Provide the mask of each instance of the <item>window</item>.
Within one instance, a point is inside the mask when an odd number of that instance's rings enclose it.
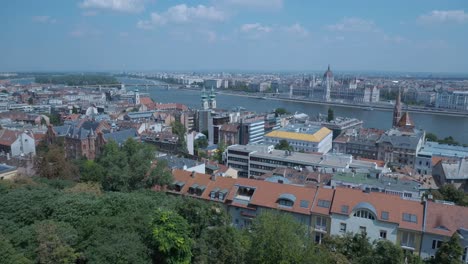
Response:
[[[382,239],[386,239],[387,237],[387,231],[383,230],[380,230],[380,235],[378,236]]]
[[[389,218],[389,212],[385,211],[383,211],[382,210],[381,215],[382,220],[388,220]]]
[[[301,200],[300,203],[300,207],[303,208],[308,208],[309,206],[309,201],[305,200]]]
[[[318,217],[320,216],[316,217],[316,223],[315,228],[318,229],[322,230],[326,230],[327,226],[327,223],[326,218],[322,217]]]
[[[370,212],[366,210],[359,210],[354,213],[355,218],[356,217],[365,218],[373,220],[375,220],[375,219],[374,215]]]
[[[348,213],[349,207],[348,205],[342,205],[341,208],[341,212],[344,213]]]
[[[417,216],[413,214],[405,213],[403,213],[403,221],[417,223]]]
[[[432,243],[432,249],[436,249],[440,248],[441,244],[442,246],[442,241],[438,240],[433,240]]]
[[[340,223],[340,232],[346,232],[346,223]]]
[[[414,233],[404,232],[402,233],[401,246],[412,248],[414,248],[414,245],[415,237]]]
[[[468,263],[468,247],[465,247],[464,252],[462,256],[462,260],[466,263]]]
[[[315,236],[315,241],[316,243],[321,244],[322,239],[323,241],[324,234],[322,233],[316,233]]]
[[[293,202],[285,199],[280,199],[279,202],[280,205],[284,206],[291,207],[293,206]]]
[[[359,229],[361,234],[365,234],[366,232],[366,227],[362,226],[360,226]]]
[[[327,200],[318,200],[318,204],[317,204],[319,207],[328,208],[330,207],[331,202]]]

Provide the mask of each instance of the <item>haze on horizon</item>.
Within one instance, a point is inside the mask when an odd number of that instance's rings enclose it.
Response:
[[[406,1],[401,0],[380,2],[370,0],[358,1],[221,0],[193,1],[145,0],[121,0],[27,1],[6,1],[0,10],[0,23],[2,31],[0,71],[108,71],[205,70],[288,71],[322,70],[330,63],[334,69],[350,71],[443,72],[468,73],[468,4],[465,0],[444,1],[428,0]]]

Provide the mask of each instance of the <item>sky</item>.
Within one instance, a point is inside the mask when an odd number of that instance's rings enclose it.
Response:
[[[387,1],[365,0],[342,1],[328,0],[210,0],[204,1],[144,0],[15,0],[3,2],[0,9],[0,71],[174,71],[230,71],[308,71],[325,70],[329,63],[334,70],[352,71],[445,72],[468,73],[468,0],[397,0]]]

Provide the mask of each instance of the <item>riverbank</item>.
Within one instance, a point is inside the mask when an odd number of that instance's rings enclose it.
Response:
[[[261,99],[270,100],[284,101],[291,102],[296,102],[310,104],[320,105],[337,106],[349,108],[354,108],[366,110],[370,110],[393,111],[393,105],[382,105],[374,104],[364,105],[347,103],[339,102],[334,102],[316,101],[296,98],[274,97],[265,97],[259,98],[259,95],[253,95],[245,94],[233,93],[223,91],[217,93],[219,94],[237,96]],[[459,112],[446,110],[424,109],[416,109],[410,106],[403,107],[402,111],[407,111],[411,113],[426,113],[438,115],[452,116],[461,117],[468,117],[468,112]]]

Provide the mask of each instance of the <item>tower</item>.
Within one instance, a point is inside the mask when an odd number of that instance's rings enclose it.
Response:
[[[401,118],[401,97],[400,90],[398,90],[397,98],[395,104],[393,114],[393,120],[392,127],[397,127],[399,122]]]
[[[331,87],[332,89],[334,83],[334,79],[333,74],[330,68],[330,65],[328,65],[328,68],[323,77],[325,82],[325,87],[324,100],[326,101],[330,101],[331,97],[330,95]]]
[[[139,90],[137,89],[135,89],[134,94],[134,101],[135,105],[140,105],[140,99]]]
[[[88,148],[87,155],[86,155],[88,159],[93,160],[95,159],[95,143],[96,137],[94,132],[92,128],[91,128],[89,132],[87,137],[88,139]]]
[[[205,110],[209,109],[209,106],[207,98],[207,94],[205,88],[203,88],[202,91],[201,97],[202,109]]]
[[[216,107],[216,94],[214,90],[214,88],[212,85],[211,90],[209,96],[209,108],[211,109],[215,109]]]

